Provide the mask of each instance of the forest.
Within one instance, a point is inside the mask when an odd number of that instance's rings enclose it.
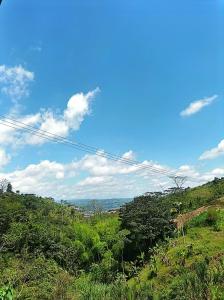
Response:
[[[124,205],[116,213],[109,213],[98,210],[91,216],[87,217],[73,206],[62,203],[57,203],[51,198],[44,198],[31,194],[22,194],[18,191],[14,192],[10,183],[6,181],[1,181],[0,194],[0,300],[14,299],[69,300],[75,299],[86,300],[120,299],[124,300],[145,299],[224,299],[224,179],[215,178],[213,181],[195,188],[178,189],[171,189],[162,193],[150,193],[137,197],[131,202]]]

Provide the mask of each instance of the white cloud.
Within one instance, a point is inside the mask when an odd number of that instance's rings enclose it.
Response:
[[[33,81],[34,79],[34,73],[29,71],[25,69],[20,65],[13,67],[8,67],[5,65],[0,65],[0,82],[1,92],[7,95],[8,96],[15,102],[23,97],[25,97],[29,95],[29,83]]]
[[[56,114],[52,111],[50,109],[44,110],[43,109],[39,112],[35,114],[29,115],[19,115],[13,118],[18,121],[35,127],[40,130],[47,131],[53,134],[59,135],[63,137],[67,137],[71,131],[76,131],[78,130],[86,115],[90,114],[91,110],[90,105],[92,100],[96,95],[99,91],[99,88],[98,88],[85,94],[83,93],[79,93],[72,96],[68,101],[67,106],[62,114]],[[14,146],[29,144],[30,145],[40,145],[50,141],[39,136],[17,129],[5,126],[0,123],[0,143]],[[9,118],[14,117],[9,114]],[[10,124],[7,125],[11,126]]]
[[[122,164],[122,160],[118,160],[116,161],[110,160],[106,157],[102,157],[101,154],[106,155],[104,151],[99,151],[95,153],[97,154],[85,155],[79,162],[75,162],[76,168],[78,168],[83,171],[87,171],[90,175],[95,177],[102,176],[109,176],[117,174],[123,174],[121,175],[130,174],[141,170],[142,174],[144,174],[144,172],[149,172],[144,169],[140,169],[143,167],[148,165],[152,165],[155,167],[159,167],[156,163],[152,164],[152,162],[144,161],[140,164],[138,163],[131,165],[127,165],[123,163]],[[122,155],[122,158],[126,158],[131,156],[134,157],[134,153],[132,151],[128,151]],[[161,170],[164,169],[161,165]]]
[[[145,179],[142,178],[143,174],[147,174],[147,170],[141,170],[140,172],[134,173],[141,165],[127,166],[119,161],[115,162],[103,157],[100,157],[96,154],[86,155],[79,160],[65,164],[59,163],[54,161],[44,160],[37,164],[32,164],[23,169],[14,171],[10,173],[4,173],[0,174],[0,178],[5,177],[12,182],[15,190],[19,190],[26,193],[34,193],[45,196],[52,196],[57,199],[62,198],[68,199],[80,197],[86,197],[90,198],[95,197],[99,197],[126,196],[132,194],[138,195],[148,189],[150,184],[148,178],[146,180],[147,184],[145,183]],[[134,156],[132,150],[123,154],[123,157],[127,157],[131,152]],[[83,174],[85,174],[85,178],[83,180]],[[154,181],[151,185],[155,186]],[[155,179],[155,174],[152,179]]]
[[[79,182],[78,182],[77,186],[82,186],[87,187],[85,186],[98,185],[104,183],[105,183],[111,180],[111,177],[96,177],[98,176],[94,177],[94,176],[92,177],[88,177],[83,180]]]
[[[179,167],[179,170],[182,171],[187,172],[185,171],[190,171],[191,170],[191,166],[187,165],[183,165]]]
[[[44,194],[50,196],[50,190],[54,185],[56,189],[56,182],[64,178],[64,174],[65,166],[62,164],[55,162],[51,162],[47,160],[43,160],[38,164],[30,164],[25,168],[21,170],[16,170],[10,173],[5,173],[0,174],[1,178],[5,177],[11,182],[12,182],[15,190],[19,189],[24,192],[31,193],[35,193],[43,195]],[[46,191],[44,192],[45,187],[46,187]],[[47,187],[49,182],[49,188]],[[51,192],[54,193],[54,191]]]
[[[224,155],[224,139],[217,145],[218,146],[204,152],[199,158],[199,160],[207,160],[216,158],[222,155]]]
[[[96,154],[89,154],[76,161],[72,161],[66,164],[61,163],[54,161],[44,160],[39,163],[29,165],[23,169],[18,170],[8,173],[1,173],[0,178],[6,178],[12,182],[14,189],[26,193],[35,193],[39,195],[56,197],[54,199],[94,198],[131,197],[150,191],[165,189],[174,185],[173,181],[169,178],[160,174],[156,174],[144,169],[139,169],[142,164],[131,166],[124,165],[119,161],[115,162],[103,157],[100,157]],[[195,186],[224,175],[224,168],[218,168],[205,172],[199,172],[194,166],[182,165],[177,170],[169,169],[170,171],[174,171],[183,176],[188,176],[189,180],[185,184],[185,186]],[[153,166],[160,166],[161,169],[168,169],[156,163]],[[144,165],[151,164],[153,163],[145,160]],[[126,156],[128,152],[122,155]]]
[[[1,148],[0,149],[0,168],[8,164],[10,160],[10,155],[6,154],[5,150]]]
[[[74,130],[78,130],[80,125],[82,122],[84,118],[84,116],[90,113],[90,102],[100,90],[98,87],[95,90],[91,91],[86,94],[81,93],[73,95],[68,101],[66,110],[64,112],[64,116],[63,118],[68,125],[68,126]]]
[[[5,123],[9,126],[6,126],[1,123],[0,124],[0,144],[3,145],[10,145],[14,147],[18,146],[19,145],[24,144],[25,140],[25,137],[27,137],[27,134],[22,131],[19,130],[14,128],[14,122],[8,120],[8,123]],[[28,115],[15,118],[20,122],[24,123],[25,125],[29,125],[33,126],[37,124],[40,120],[40,116],[41,117],[40,113],[38,113],[34,115]],[[29,144],[31,138],[29,134]],[[11,115],[9,115],[10,119]]]
[[[212,173],[214,175],[219,177],[220,176],[224,176],[224,168],[217,168],[213,170]]]
[[[177,175],[182,176],[186,176],[190,178],[197,179],[200,175],[200,173],[196,170],[194,166],[186,165],[182,165],[182,167],[181,165],[177,171]]]
[[[204,107],[209,105],[213,103],[216,98],[217,100],[218,95],[213,95],[213,96],[198,100],[191,103],[190,103],[188,107],[181,112],[180,115],[183,117],[187,117],[192,115],[198,112]]]
[[[122,158],[129,160],[134,160],[135,158],[135,156],[132,150],[129,150],[129,151],[123,154]]]

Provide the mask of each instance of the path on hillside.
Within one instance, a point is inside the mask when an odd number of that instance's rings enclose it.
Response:
[[[193,211],[183,214],[178,215],[178,216],[174,221],[174,222],[176,225],[177,229],[179,229],[183,228],[184,224],[191,220],[192,218],[197,216],[199,215],[208,209],[208,207],[204,206],[201,207]]]
[[[224,198],[219,198],[221,199],[216,200],[213,205],[203,206],[193,211],[187,213],[181,214],[174,220],[174,222],[176,225],[177,229],[179,229],[183,228],[184,224],[188,222],[194,217],[198,216],[199,215],[205,211],[212,207],[217,208],[224,208]]]

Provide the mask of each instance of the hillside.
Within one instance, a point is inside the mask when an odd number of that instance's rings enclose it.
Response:
[[[224,179],[222,178],[216,178],[211,182],[209,182],[203,185],[193,188],[187,188],[182,191],[183,192],[177,193],[171,193],[164,197],[165,198],[165,202],[169,202],[170,204],[174,204],[180,202],[181,202],[181,211],[184,212],[191,211],[203,206],[205,206],[211,204],[215,204],[215,201],[223,196],[224,192]]]
[[[147,295],[153,299],[224,299],[224,207],[217,210],[210,208],[206,211],[186,222],[183,235],[180,232],[178,237],[170,240],[164,247],[158,247],[154,249],[154,255],[146,266],[139,272],[138,276],[130,280],[129,285],[139,290],[147,290]]]
[[[30,299],[34,300],[61,299],[100,299],[131,299],[196,299],[200,300],[209,299],[224,299],[224,200],[224,179],[215,179],[214,181],[195,188],[168,194],[152,194],[135,198],[132,202],[125,204],[120,210],[119,214],[110,214],[98,211],[92,216],[85,218],[83,214],[69,206],[55,203],[52,199],[9,192],[0,193],[0,299]],[[174,225],[174,219],[179,220],[184,220],[178,231]]]

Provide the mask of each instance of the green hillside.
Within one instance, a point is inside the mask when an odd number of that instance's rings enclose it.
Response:
[[[185,189],[181,192],[177,193],[172,193],[166,196],[165,197],[165,202],[169,202],[171,206],[172,204],[176,202],[180,202],[182,203],[181,210],[184,212],[191,211],[205,205],[214,204],[216,200],[224,196],[224,179],[215,178],[212,182],[209,182],[201,186],[200,186],[193,188],[189,188]]]
[[[138,197],[123,206],[119,213],[113,214],[97,212],[92,216],[87,218],[73,207],[55,203],[52,199],[38,197],[34,195],[21,195],[10,191],[0,194],[0,299],[41,299],[71,299],[128,299],[224,299],[224,200],[224,179],[217,179],[200,187],[178,191],[171,191],[165,194],[156,193]],[[173,221],[181,216],[187,216],[181,228],[177,230]],[[187,214],[200,207],[204,207],[203,212],[196,216]]]
[[[141,270],[137,276],[129,281],[129,285],[140,291],[145,290],[148,297],[154,299],[224,299],[224,209],[213,210],[209,210],[194,218],[186,225],[184,234],[176,238],[169,240],[165,246],[154,249],[154,254],[148,264]]]

